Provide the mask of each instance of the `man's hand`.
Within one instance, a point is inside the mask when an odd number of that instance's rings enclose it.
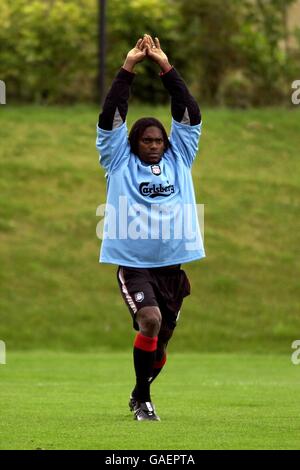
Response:
[[[145,39],[140,38],[137,42],[135,47],[128,52],[127,56],[123,65],[123,66],[127,71],[132,72],[134,67],[137,63],[142,61],[146,57],[146,53],[147,51]]]
[[[158,64],[164,72],[168,71],[171,67],[170,63],[169,63],[167,55],[165,54],[161,48],[159,40],[156,36],[154,40],[154,42],[150,35],[145,34],[143,40],[146,47],[146,51],[147,55],[150,59]]]

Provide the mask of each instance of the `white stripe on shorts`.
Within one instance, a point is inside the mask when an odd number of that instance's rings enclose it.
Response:
[[[124,294],[128,303],[134,314],[136,313],[138,309],[137,308],[134,303],[132,298],[129,293],[126,286],[123,272],[123,268],[120,268],[119,271],[119,279],[122,285],[122,291]]]

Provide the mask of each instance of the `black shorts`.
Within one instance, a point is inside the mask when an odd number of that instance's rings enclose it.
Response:
[[[122,296],[132,316],[134,330],[139,330],[135,317],[137,311],[143,307],[150,306],[155,306],[159,307],[163,321],[165,321],[170,329],[174,329],[179,316],[181,306],[184,298],[190,294],[190,284],[186,274],[180,267],[180,264],[173,267],[147,268],[135,268],[119,266],[117,272],[117,277]]]

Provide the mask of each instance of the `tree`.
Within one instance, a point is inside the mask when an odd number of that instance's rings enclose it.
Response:
[[[287,13],[288,9],[296,0],[256,0],[252,1],[246,0],[243,6],[243,20],[240,33],[236,36],[235,41],[236,48],[239,50],[239,61],[241,69],[244,71],[245,76],[251,79],[254,91],[254,105],[274,104],[281,101],[286,101],[286,96],[290,91],[290,76],[294,68],[292,62],[292,58],[288,46],[289,34],[294,34],[287,31]]]
[[[187,47],[189,60],[188,69],[191,74],[196,75],[195,79],[197,82],[202,98],[211,103],[215,103],[219,89],[226,71],[234,67],[237,61],[237,51],[233,41],[234,36],[238,33],[240,24],[240,1],[234,0],[194,0],[191,2],[187,2],[180,0],[181,6],[181,16],[182,20],[181,29],[184,43]]]

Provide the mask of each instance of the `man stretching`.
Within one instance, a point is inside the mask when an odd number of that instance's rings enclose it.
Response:
[[[104,224],[104,233],[99,262],[117,264],[117,278],[122,296],[132,316],[134,328],[138,331],[134,343],[133,353],[136,383],[130,397],[129,406],[136,420],[160,420],[151,401],[150,386],[166,362],[166,349],[177,322],[184,297],[190,294],[190,283],[180,264],[202,259],[205,255],[197,217],[195,197],[191,171],[192,164],[198,149],[198,143],[201,132],[201,115],[198,105],[189,92],[186,85],[161,48],[158,38],[153,39],[145,34],[129,52],[123,65],[117,74],[107,95],[97,126],[96,146],[100,154],[100,163],[106,171],[107,183],[107,208]],[[171,98],[172,125],[169,139],[162,123],[153,117],[143,117],[133,124],[128,137],[126,121],[131,83],[135,77],[134,66],[146,58],[158,64],[161,70],[160,77]]]

